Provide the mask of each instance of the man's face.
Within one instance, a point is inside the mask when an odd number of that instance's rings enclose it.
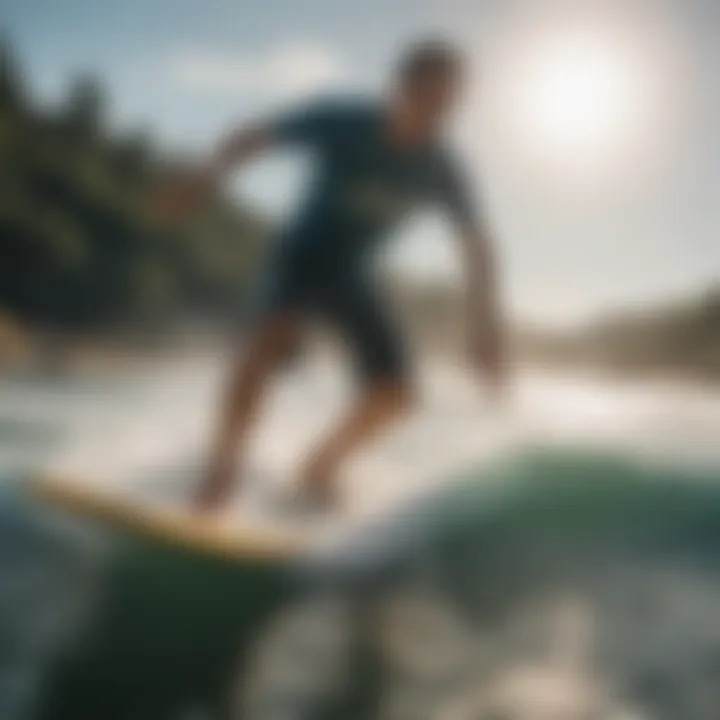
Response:
[[[447,119],[454,106],[460,90],[461,83],[460,73],[453,71],[438,70],[407,81],[403,89],[404,99],[410,115],[413,119],[419,134],[426,135],[433,135],[438,131]]]

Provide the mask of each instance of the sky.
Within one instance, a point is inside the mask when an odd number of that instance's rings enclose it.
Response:
[[[720,62],[720,6],[709,0],[245,0],[0,0],[0,29],[11,40],[35,96],[43,103],[60,103],[75,76],[93,72],[107,87],[114,131],[146,130],[163,146],[201,156],[212,148],[220,135],[243,121],[281,112],[320,93],[384,93],[394,61],[404,44],[421,36],[443,36],[459,43],[470,60],[467,96],[449,132],[456,152],[464,161],[476,198],[496,236],[510,308],[526,320],[557,324],[573,323],[629,306],[643,306],[702,291],[720,280],[720,138],[720,88],[716,75]],[[460,281],[461,272],[451,231],[441,216],[419,215],[392,240],[389,262],[401,272],[441,281]],[[276,216],[288,214],[297,202],[308,167],[303,157],[277,156],[258,164],[233,181],[232,190]]]

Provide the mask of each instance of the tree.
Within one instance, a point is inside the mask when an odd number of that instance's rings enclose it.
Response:
[[[160,171],[152,161],[156,154],[148,134],[130,134],[120,138],[104,133],[105,103],[101,83],[85,76],[75,82],[64,109],[54,114],[25,106],[22,118],[0,112],[0,308],[31,324],[58,326],[86,331],[108,330],[131,323],[151,323],[155,327],[188,311],[195,317],[204,313],[217,317],[234,312],[263,238],[263,225],[253,213],[234,207],[218,195],[192,226],[180,229],[156,226],[145,212],[144,198]],[[21,95],[17,72],[5,45],[0,80],[2,96],[15,103]],[[170,157],[163,164],[181,165]]]
[[[0,35],[0,111],[7,110],[19,110],[23,108],[25,99],[23,82],[15,61],[14,53],[8,40]]]
[[[104,110],[105,106],[102,88],[97,79],[89,76],[84,76],[75,80],[71,88],[65,113],[67,127],[73,139],[87,141],[98,137],[104,127]]]

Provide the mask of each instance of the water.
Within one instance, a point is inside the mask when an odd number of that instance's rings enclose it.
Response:
[[[399,604],[403,617],[421,617],[448,640],[448,655],[470,653],[474,671],[440,702],[424,698],[425,709],[438,705],[437,717],[476,717],[512,706],[513,718],[561,717],[576,720],[602,705],[605,718],[717,718],[720,700],[714,692],[720,654],[720,575],[703,550],[704,537],[668,558],[603,539],[580,551],[581,530],[555,515],[565,534],[556,544],[532,518],[551,515],[547,508],[522,515],[535,545],[550,548],[535,574],[512,560],[511,546],[523,532],[495,529],[480,540],[466,533],[465,545],[424,561],[411,593],[400,587],[376,605],[378,628],[396,625],[387,618]],[[3,573],[0,590],[0,717],[22,719],[49,658],[82,623],[100,581],[106,547],[79,535],[77,529],[40,517],[30,501],[16,499],[13,488],[34,472],[51,469],[118,486],[137,487],[158,467],[197,466],[208,435],[221,376],[219,359],[203,356],[135,366],[109,376],[56,379],[3,379],[0,385],[0,476],[2,483],[0,542]],[[422,369],[423,404],[416,417],[356,459],[344,478],[354,515],[360,523],[436,491],[439,478],[498,478],[486,469],[505,463],[507,486],[523,474],[532,476],[540,494],[568,504],[567,489],[552,483],[563,474],[591,488],[614,488],[610,503],[598,496],[596,524],[611,525],[615,509],[655,501],[644,483],[711,484],[720,476],[720,393],[668,384],[623,384],[526,372],[521,375],[512,407],[499,418],[484,402],[480,387],[453,368],[432,366]],[[341,410],[351,390],[333,366],[316,363],[286,376],[270,398],[249,463],[252,475],[270,483],[289,482],[304,451]],[[413,716],[412,697],[422,697],[412,680],[432,670],[407,663],[439,652],[416,646],[422,633],[406,629],[404,636],[378,630],[392,673],[403,679],[384,699],[389,717]],[[471,562],[456,574],[473,580],[483,593],[464,585],[458,592],[476,608],[474,620],[449,612],[428,588],[453,586],[451,566]],[[160,492],[181,497],[195,477],[187,471],[167,473]],[[658,500],[658,512],[676,550],[683,544],[673,532],[673,514]],[[504,551],[473,559],[469,548],[497,545]],[[639,495],[623,497],[622,493],[638,484]],[[501,600],[488,600],[488,585]],[[488,500],[465,500],[469,508]],[[577,543],[577,554],[564,552]]]
[[[371,511],[388,505],[424,483],[518,447],[576,445],[610,451],[622,450],[673,463],[714,466],[720,462],[717,434],[720,427],[720,392],[665,384],[611,384],[584,378],[560,377],[527,372],[520,376],[510,408],[499,416],[484,401],[481,385],[457,369],[434,365],[421,369],[422,402],[416,415],[356,459],[347,470],[345,481],[351,508]],[[125,485],[151,468],[199,461],[207,442],[222,381],[223,364],[216,358],[197,357],[139,367],[107,377],[50,381],[5,381],[0,388],[3,399],[0,418],[0,474],[19,475],[29,468],[46,468],[80,477]],[[315,440],[340,416],[352,390],[335,364],[314,363],[284,377],[270,395],[253,443],[248,472],[273,482],[291,482],[299,464]]]

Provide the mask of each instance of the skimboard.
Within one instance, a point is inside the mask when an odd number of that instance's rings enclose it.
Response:
[[[154,502],[140,496],[77,478],[51,474],[47,474],[33,479],[30,484],[33,495],[45,504],[126,534],[164,543],[181,549],[243,560],[261,559],[268,560],[293,558],[309,548],[316,535],[311,526],[294,524],[268,514],[263,517],[248,518],[218,515],[204,515],[181,506]]]

